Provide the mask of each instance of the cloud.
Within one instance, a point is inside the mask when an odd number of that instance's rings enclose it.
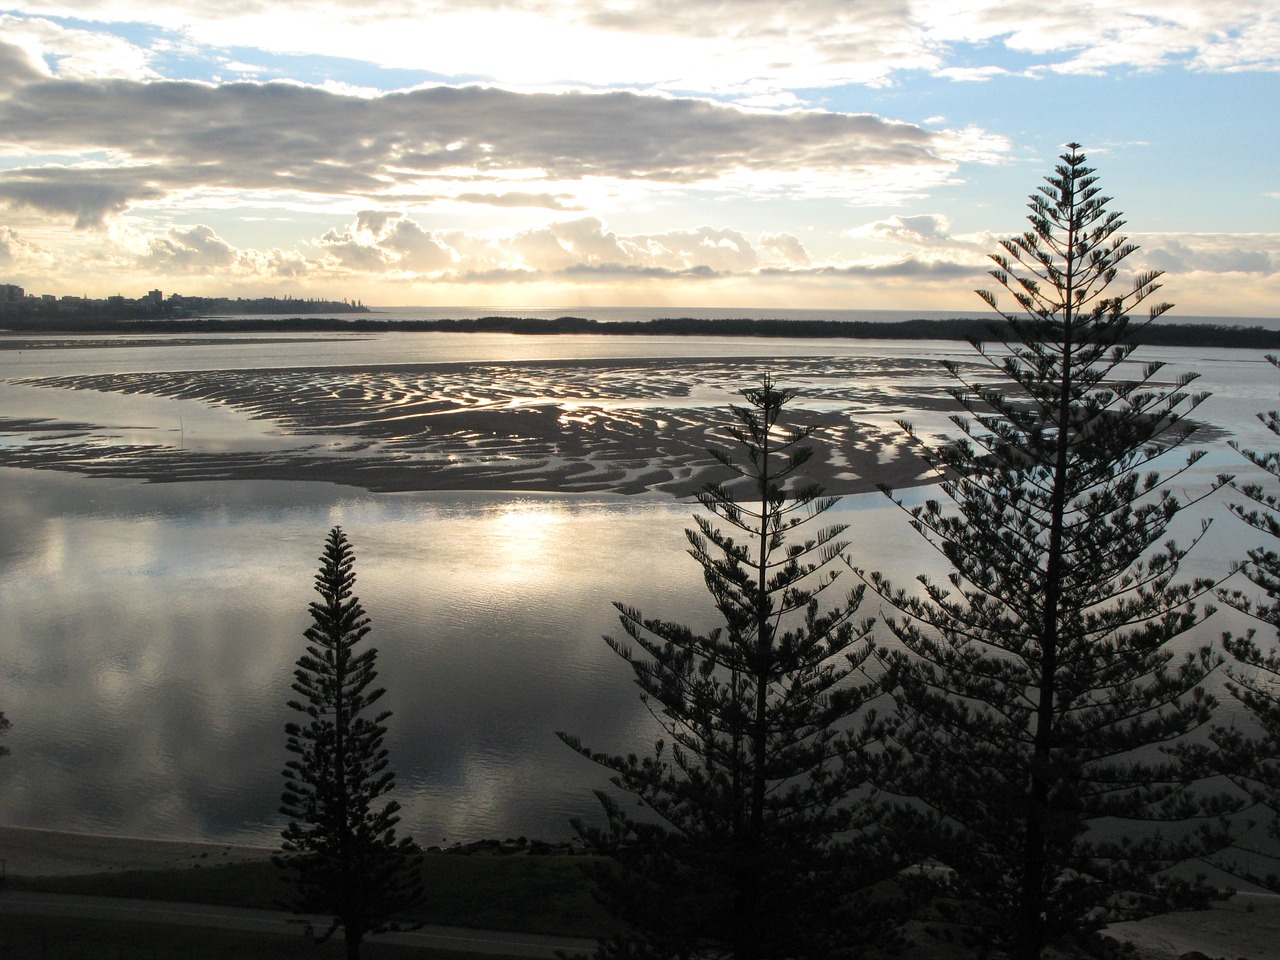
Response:
[[[0,226],[0,265],[9,266],[18,258],[18,251],[23,242],[16,232],[5,226]]]
[[[396,221],[391,231],[383,240],[385,247],[395,255],[395,265],[398,269],[414,273],[432,273],[453,267],[459,258],[454,251],[412,220],[401,219]]]
[[[358,272],[381,272],[393,261],[379,246],[365,242],[350,232],[340,234],[335,230],[329,230],[316,242],[325,258],[332,264],[342,268]]]
[[[1147,236],[1137,235],[1132,239],[1140,245],[1134,256],[1145,268],[1160,270],[1174,276],[1201,272],[1218,274],[1235,273],[1274,275],[1280,272],[1280,234],[1156,234]]]
[[[709,271],[729,273],[742,273],[754,269],[759,262],[753,244],[741,233],[733,230],[703,227],[693,231],[676,231],[630,239],[629,243],[637,253],[636,259],[651,265],[670,270],[684,271],[697,268]]]
[[[758,247],[761,261],[771,266],[806,267],[812,263],[811,258],[799,240],[793,235],[785,233],[761,236]]]
[[[1009,147],[1005,140],[972,131],[935,131],[870,115],[818,111],[758,112],[696,99],[616,93],[520,93],[483,86],[439,87],[361,98],[283,82],[208,84],[166,81],[32,79],[0,98],[0,149],[112,157],[111,171],[89,171],[75,165],[14,170],[7,198],[52,212],[73,212],[81,225],[93,225],[139,199],[204,188],[353,197],[399,204],[402,193],[447,196],[456,183],[532,181],[596,189],[608,182],[692,187],[732,183],[735,191],[774,190],[818,180],[870,202],[915,194],[925,185],[945,181],[964,159],[997,160]],[[458,199],[494,205],[573,209],[569,192],[465,190]],[[82,195],[74,203],[58,197],[69,192]]]
[[[543,193],[539,194],[522,192],[507,192],[500,194],[462,193],[450,198],[460,202],[491,205],[501,207],[525,207],[542,208],[561,211],[572,211],[585,209],[580,205],[565,204],[570,195],[566,194],[551,195]]]
[[[996,77],[1007,75],[1009,71],[1003,68],[992,65],[977,67],[948,67],[937,70],[936,74],[947,79],[962,82],[984,82]]]
[[[30,208],[46,213],[72,216],[77,230],[102,226],[107,217],[121,213],[136,201],[158,199],[165,194],[144,171],[126,169],[38,168],[34,169],[10,171],[0,183],[0,201],[18,208]]]
[[[379,232],[330,230],[316,243],[328,258],[346,268],[368,271],[425,274],[433,279],[470,278],[499,271],[544,275],[693,275],[747,273],[757,268],[760,259],[752,242],[737,230],[707,227],[663,233],[619,236],[597,218],[588,217],[521,231],[505,236],[481,236],[453,230],[436,235],[408,217],[391,221]],[[798,243],[791,239],[790,253],[805,256]]]
[[[885,220],[874,222],[849,231],[850,236],[871,238],[927,247],[951,242],[949,221],[946,216],[935,214],[920,214],[907,216],[895,215]]]
[[[196,44],[219,49],[243,47],[247,37],[263,52],[352,58],[393,68],[421,70],[424,63],[441,75],[490,77],[511,85],[626,83],[643,87],[742,95],[753,103],[785,104],[787,91],[852,83],[888,85],[907,71],[925,71],[959,81],[979,80],[1006,66],[1011,51],[1034,69],[1091,74],[1118,68],[1151,69],[1174,65],[1200,70],[1278,69],[1280,16],[1272,0],[1166,0],[1082,0],[1069,6],[1048,6],[1036,0],[894,0],[866,5],[837,0],[794,0],[785,5],[717,0],[632,0],[604,5],[595,0],[371,0],[354,8],[320,0],[244,0],[220,4],[178,0],[26,0],[25,13],[159,25]]]
[[[356,231],[370,233],[378,237],[383,234],[389,222],[403,216],[400,212],[365,210],[357,213]]]
[[[768,269],[760,272],[765,275],[784,273],[794,276],[803,275],[854,278],[885,279],[916,279],[929,281],[965,279],[967,283],[982,278],[984,267],[969,263],[906,256],[895,260],[883,260],[836,265],[815,266],[804,270],[784,270]]]
[[[138,80],[158,78],[158,74],[150,66],[151,55],[147,50],[110,33],[79,28],[69,28],[45,19],[0,14],[0,33],[6,44],[24,51],[29,67],[35,66],[40,75],[56,75],[65,79],[128,78]],[[6,56],[0,52],[0,64]],[[0,77],[8,72],[0,69]]]
[[[1154,69],[1176,64],[1195,70],[1280,69],[1280,44],[1268,43],[1280,26],[1280,12],[1270,0],[1225,0],[1209,5],[1197,0],[1082,0],[1068,8],[1048,6],[1033,0],[920,0],[912,5],[930,40],[947,48],[959,44],[1004,48],[1041,61],[1031,72],[1047,70],[1063,73],[1100,74],[1115,68]],[[970,79],[961,72],[957,79]]]
[[[150,239],[148,246],[148,251],[143,260],[148,267],[165,272],[190,273],[209,273],[221,271],[234,265],[238,259],[237,251],[229,244],[217,236],[209,226],[197,225],[188,229],[177,228],[170,230],[165,237]]]
[[[39,55],[39,51],[29,45],[9,40],[0,44],[0,93],[47,77],[49,72]],[[0,17],[0,27],[4,20]]]
[[[757,245],[738,230],[708,226],[650,234],[619,235],[598,218],[588,217],[502,235],[430,231],[412,218],[392,213],[361,212],[347,228],[330,228],[298,252],[238,250],[205,225],[174,228],[138,243],[144,250],[134,258],[137,265],[155,273],[177,275],[208,273],[248,278],[282,276],[316,278],[344,276],[466,283],[557,278],[588,282],[619,278],[705,278],[754,275],[763,265],[775,269],[808,268],[812,262],[800,242],[788,234],[763,236]]]

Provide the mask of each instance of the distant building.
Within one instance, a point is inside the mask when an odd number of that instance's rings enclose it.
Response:
[[[14,303],[22,301],[25,295],[24,289],[19,286],[11,284],[0,284],[0,303]]]

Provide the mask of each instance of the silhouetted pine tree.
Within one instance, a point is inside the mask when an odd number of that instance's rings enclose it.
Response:
[[[1185,392],[1194,374],[1163,384],[1161,364],[1133,360],[1135,334],[1169,307],[1159,303],[1138,323],[1129,314],[1157,290],[1158,273],[1139,273],[1126,293],[1107,292],[1121,264],[1133,251],[1077,144],[1073,144],[1030,202],[1029,231],[1003,243],[991,275],[1022,310],[1004,316],[1012,335],[990,344],[973,343],[988,372],[978,376],[949,361],[953,398],[969,413],[951,418],[961,436],[924,454],[939,469],[950,505],[934,500],[908,510],[913,528],[944,555],[953,569],[944,583],[921,576],[922,593],[910,596],[876,573],[865,578],[900,614],[885,621],[902,646],[882,653],[897,704],[899,763],[888,787],[918,801],[917,812],[936,832],[939,856],[956,871],[957,892],[983,906],[982,930],[1018,960],[1036,960],[1053,940],[1090,931],[1126,909],[1159,910],[1160,901],[1130,896],[1161,893],[1156,872],[1216,842],[1213,799],[1202,800],[1183,783],[1179,765],[1159,750],[1207,724],[1214,701],[1200,686],[1221,661],[1207,646],[1179,656],[1172,647],[1212,611],[1195,607],[1211,581],[1174,582],[1186,551],[1165,539],[1171,522],[1184,508],[1152,469],[1152,461],[1185,441],[1192,429],[1181,419],[1204,398]],[[1194,453],[1172,473],[1176,477],[1200,458]],[[1161,833],[1162,822],[1191,820]],[[998,311],[996,295],[978,291]]]
[[[420,902],[424,890],[411,838],[395,839],[398,805],[395,801],[377,802],[395,786],[383,741],[389,712],[368,716],[369,709],[386,691],[370,688],[376,677],[376,649],[355,650],[370,629],[369,620],[354,592],[354,554],[340,527],[330,530],[314,585],[322,600],[309,604],[313,623],[304,633],[309,645],[297,663],[292,687],[303,699],[288,704],[308,718],[304,723],[286,724],[287,749],[296,756],[285,765],[281,813],[289,818],[277,863],[290,873],[297,889],[292,910],[333,916],[332,923],[320,939],[327,940],[342,926],[348,960],[356,960],[364,936],[394,928],[393,918]]]
[[[786,425],[782,408],[794,395],[765,377],[760,387],[743,391],[746,406],[733,406],[733,434],[744,460],[711,451],[736,476],[731,483],[707,485],[697,499],[707,512],[686,535],[724,624],[703,635],[682,624],[643,618],[639,610],[615,603],[628,641],[604,638],[631,667],[642,698],[665,732],[648,756],[593,753],[572,736],[560,735],[575,750],[613,771],[611,782],[637,800],[642,812],[634,815],[606,792],[598,792],[609,823],[603,832],[575,824],[590,844],[610,854],[616,864],[595,873],[600,899],[635,933],[600,943],[602,957],[810,957],[855,952],[862,920],[855,906],[868,864],[850,861],[850,832],[865,826],[866,806],[850,795],[864,781],[856,760],[876,739],[874,719],[854,720],[873,690],[854,676],[872,651],[867,622],[854,623],[863,587],[839,594],[824,612],[825,595],[836,586],[845,525],[822,526],[801,540],[802,528],[836,503],[817,486],[796,483],[812,451],[803,442],[813,430]]]
[[[1242,637],[1223,636],[1223,644],[1237,662],[1228,668],[1231,692],[1241,700],[1260,724],[1259,732],[1234,727],[1217,731],[1221,753],[1217,760],[1237,782],[1274,811],[1280,811],[1280,647],[1258,643],[1255,630]],[[1239,590],[1219,590],[1221,600],[1255,617],[1280,634],[1280,553],[1266,545],[1249,550],[1238,570],[1260,590],[1264,598],[1249,596]],[[1229,504],[1229,509],[1242,521],[1273,538],[1280,538],[1280,485],[1256,482],[1232,483],[1232,487],[1249,502]],[[1274,853],[1268,853],[1263,859],[1235,864],[1235,870],[1248,878],[1280,890]],[[1280,453],[1250,451],[1233,442],[1232,446],[1274,481],[1280,481]],[[1274,434],[1280,435],[1280,411],[1258,413],[1258,419]],[[1271,834],[1280,836],[1280,821],[1272,821]],[[1280,368],[1280,358],[1268,355],[1266,360]]]

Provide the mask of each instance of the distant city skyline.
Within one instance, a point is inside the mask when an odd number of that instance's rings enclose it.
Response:
[[[1139,248],[1132,267],[1167,271],[1161,296],[1189,316],[1280,316],[1280,10],[1272,0],[1087,0],[1063,9],[1017,0],[919,0],[867,5],[825,0],[780,4],[642,0],[378,0],[351,10],[312,0],[215,5],[179,0],[34,0],[0,12],[0,282],[57,295],[100,297],[159,287],[193,296],[357,298],[371,304],[603,307],[637,305],[973,311],[998,239],[1025,230],[1026,198],[1050,171],[1065,141],[1080,141]]]

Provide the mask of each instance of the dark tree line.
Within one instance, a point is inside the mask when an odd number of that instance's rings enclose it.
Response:
[[[6,328],[21,332],[193,333],[206,332],[411,332],[502,333],[536,336],[566,335],[743,337],[816,339],[951,340],[964,341],[987,338],[993,322],[973,317],[895,321],[863,321],[668,317],[639,321],[604,321],[568,315],[551,319],[501,316],[421,320],[308,316],[258,317],[192,317],[188,319],[105,319],[101,317],[18,317],[6,318]],[[1243,348],[1265,350],[1280,350],[1280,332],[1257,326],[1230,326],[1196,323],[1165,323],[1146,326],[1141,333],[1143,345]],[[278,301],[280,309],[252,311],[260,313],[324,313],[324,309],[285,308],[303,301]],[[250,312],[244,309],[220,311],[233,314]],[[367,312],[361,308],[335,312]]]

